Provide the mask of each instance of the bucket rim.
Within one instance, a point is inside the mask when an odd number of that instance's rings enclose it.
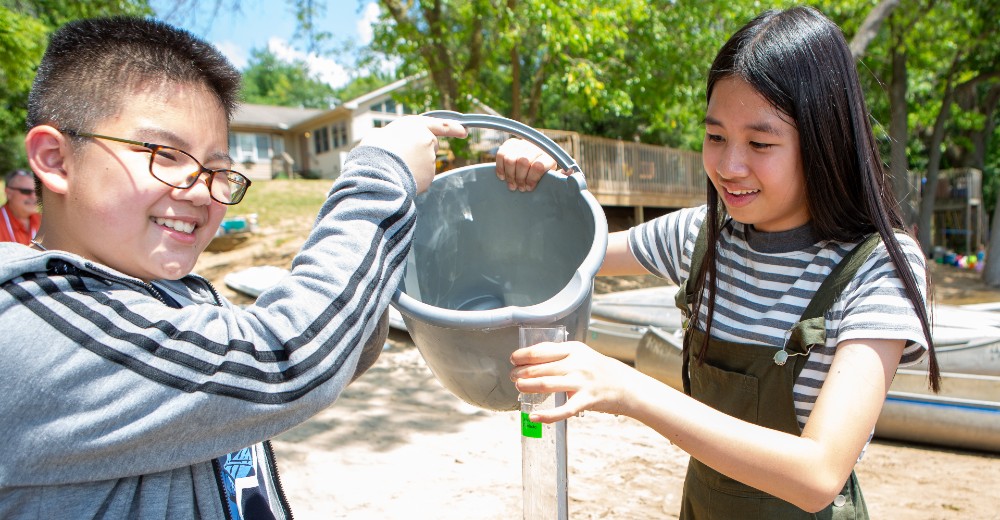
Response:
[[[592,296],[593,280],[604,261],[608,242],[607,220],[602,208],[592,193],[587,190],[582,172],[575,172],[568,176],[549,171],[547,175],[557,176],[576,185],[593,218],[595,237],[587,254],[575,271],[569,283],[555,295],[541,302],[528,306],[509,306],[486,310],[456,310],[437,307],[420,301],[408,295],[398,286],[394,292],[391,303],[404,316],[440,327],[455,329],[501,328],[505,327],[543,324],[566,317]]]

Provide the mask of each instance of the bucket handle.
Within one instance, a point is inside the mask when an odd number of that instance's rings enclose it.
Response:
[[[569,154],[547,136],[537,130],[517,121],[499,116],[484,114],[465,114],[457,112],[444,110],[437,110],[424,113],[424,116],[455,120],[465,126],[506,131],[528,141],[541,148],[556,161],[560,168],[567,171],[583,173],[581,169]]]
[[[526,307],[506,307],[505,314],[498,314],[496,310],[474,310],[460,311],[437,308],[419,301],[397,288],[393,296],[393,304],[405,318],[419,313],[420,320],[441,328],[500,328],[515,325],[546,324],[563,319],[590,296],[592,289],[592,280],[602,263],[607,246],[607,224],[598,202],[587,190],[586,182],[581,169],[569,154],[548,137],[536,130],[519,122],[498,116],[483,114],[464,114],[452,111],[439,110],[427,112],[421,115],[456,121],[465,126],[505,131],[529,141],[538,146],[555,159],[559,167],[570,172],[569,176],[558,175],[567,180],[581,195],[594,213],[598,234],[584,262],[573,276],[574,283],[568,285],[550,300],[557,298],[563,303],[572,302],[557,315],[541,311],[549,308],[538,304]],[[551,171],[546,175],[557,175]],[[585,282],[588,276],[591,283]]]

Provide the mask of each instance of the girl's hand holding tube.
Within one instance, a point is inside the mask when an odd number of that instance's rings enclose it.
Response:
[[[586,410],[617,414],[628,414],[626,408],[629,403],[627,387],[640,373],[618,360],[602,355],[581,342],[563,342],[559,343],[541,343],[516,350],[510,358],[515,367],[511,372],[511,378],[520,392],[527,393],[567,392],[567,400],[564,405],[548,410],[532,413],[530,419],[535,422],[550,423],[565,419]]]

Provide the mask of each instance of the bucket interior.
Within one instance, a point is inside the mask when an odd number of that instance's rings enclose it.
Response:
[[[554,173],[546,174],[533,192],[512,192],[496,177],[493,163],[462,168],[445,173],[433,182],[430,189],[417,198],[418,220],[401,290],[413,299],[436,308],[459,311],[480,311],[512,306],[524,307],[542,303],[556,295],[568,284],[591,250],[595,237],[595,225],[593,211],[580,195],[579,188],[568,184],[565,177]]]

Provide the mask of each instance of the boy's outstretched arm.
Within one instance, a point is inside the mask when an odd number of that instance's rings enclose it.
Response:
[[[413,197],[432,180],[437,136],[465,136],[465,129],[454,122],[416,116],[401,119],[375,132],[350,154],[288,276],[244,310],[222,299],[197,276],[157,284],[160,289],[66,252],[1,247],[6,261],[0,265],[0,325],[7,337],[0,345],[6,376],[1,378],[0,433],[5,439],[4,460],[0,462],[0,487],[91,481],[164,471],[211,459],[274,436],[302,422],[333,403],[357,371],[365,341],[374,335],[401,279],[417,216]],[[167,291],[184,306],[171,306],[158,292]],[[26,356],[25,345],[37,346]]]
[[[464,137],[468,134],[465,128],[453,121],[419,116],[411,118],[402,118],[385,127],[380,131],[370,133],[360,144],[382,148],[397,154],[406,162],[414,176],[418,194],[425,191],[432,181],[435,174],[434,166],[438,147],[437,137]],[[352,382],[357,379],[372,366],[379,357],[388,334],[388,310],[381,317],[377,328],[365,343],[358,364],[352,377]],[[410,139],[411,136],[423,134],[425,129],[430,132],[429,140],[423,143],[419,139]],[[429,163],[432,168],[426,168]]]

